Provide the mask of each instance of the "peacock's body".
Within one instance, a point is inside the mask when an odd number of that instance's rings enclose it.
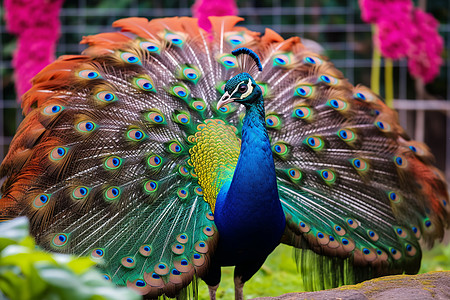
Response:
[[[0,168],[0,177],[6,177],[1,203],[3,219],[26,214],[31,220],[32,232],[41,246],[50,250],[90,256],[98,262],[107,279],[121,285],[128,285],[151,297],[162,295],[175,296],[198,275],[208,283],[213,298],[220,279],[220,266],[234,265],[237,298],[242,297],[242,285],[258,270],[269,253],[281,242],[303,250],[300,260],[304,275],[316,271],[304,280],[318,289],[388,274],[417,273],[421,258],[420,240],[429,245],[441,238],[448,224],[450,208],[445,183],[438,170],[431,166],[432,157],[425,145],[410,140],[398,124],[395,113],[367,88],[351,85],[331,63],[304,48],[297,37],[285,40],[269,29],[263,36],[234,25],[242,19],[235,17],[211,18],[213,27],[210,35],[198,27],[195,18],[154,19],[130,18],[114,22],[124,33],[104,33],[82,39],[89,47],[82,56],[64,56],[35,76],[33,88],[23,98],[24,119]],[[261,57],[262,73],[256,70],[258,59],[250,50],[231,51],[242,46],[253,49]]]

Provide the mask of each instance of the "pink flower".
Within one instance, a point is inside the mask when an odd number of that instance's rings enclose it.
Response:
[[[439,24],[432,15],[426,13],[419,9],[415,9],[412,17],[414,25],[411,32],[411,45],[408,52],[408,65],[410,72],[414,77],[422,79],[425,83],[431,82],[435,77],[439,75],[440,67],[443,63],[441,55],[444,47],[444,42],[437,29]]]
[[[399,59],[404,57],[407,55],[410,44],[410,39],[409,32],[404,30],[406,28],[410,28],[412,25],[409,18],[403,18],[405,19],[394,20],[382,20],[378,23],[377,32],[375,37],[375,41],[383,56],[394,59]]]
[[[362,15],[362,19],[367,23],[377,23],[381,20],[386,19],[398,19],[403,17],[411,12],[413,5],[411,0],[359,0],[359,5],[361,9]]]
[[[59,12],[64,0],[5,0],[7,29],[18,36],[18,45],[13,57],[13,65],[15,68],[16,88],[18,100],[31,86],[31,79],[44,67],[54,60],[54,55],[56,43],[59,37],[59,30],[60,26],[59,17]]]
[[[194,17],[198,18],[199,26],[209,32],[211,28],[211,24],[208,18],[210,16],[220,16],[235,15],[238,13],[236,4],[234,0],[197,0],[192,8]]]
[[[443,48],[443,39],[438,33],[437,29],[439,24],[433,16],[417,8],[414,8],[411,0],[359,0],[362,13],[362,18],[365,22],[377,24],[377,31],[374,37],[374,41],[380,50],[383,56],[394,59],[408,57],[408,65],[411,75],[417,78],[421,78],[425,83],[432,81],[439,73],[439,69],[443,62],[441,55]]]

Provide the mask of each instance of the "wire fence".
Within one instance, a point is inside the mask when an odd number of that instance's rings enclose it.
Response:
[[[252,1],[238,1],[239,15],[246,19],[242,24],[255,31],[263,32],[266,27],[272,28],[284,37],[297,36],[316,41],[325,49],[325,53],[352,83],[370,85],[370,73],[372,49],[372,37],[370,25],[364,23],[361,19],[357,0],[329,0],[325,1],[299,0],[256,0]],[[78,44],[83,36],[113,30],[110,25],[117,19],[132,16],[140,16],[150,18],[173,16],[191,16],[192,0],[141,1],[137,0],[66,0],[61,13],[62,33],[57,49],[57,55],[80,53],[86,46]],[[448,102],[443,102],[442,106],[437,105],[433,110],[409,102],[397,101],[395,105],[399,105],[401,122],[411,137],[422,139],[430,146],[436,157],[437,166],[446,172],[447,180],[450,180],[450,111],[441,107],[448,107]],[[0,10],[2,21],[0,25],[0,47],[1,51],[0,64],[0,161],[4,157],[17,127],[22,119],[21,112],[15,99],[13,72],[11,62],[15,44],[15,38],[7,33],[4,21],[4,11]],[[427,8],[441,23],[439,30],[445,41],[444,65],[438,78],[427,87],[428,92],[441,100],[450,99],[450,2],[446,0],[428,1]],[[415,99],[414,80],[409,76],[406,60],[394,61],[394,73],[395,99]]]

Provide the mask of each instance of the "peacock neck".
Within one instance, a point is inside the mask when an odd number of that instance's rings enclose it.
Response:
[[[215,222],[219,232],[218,256],[222,265],[237,265],[241,260],[248,259],[265,258],[279,243],[285,227],[285,219],[278,193],[274,163],[269,138],[265,126],[265,114],[262,96],[254,105],[248,106],[243,124],[240,156],[232,180],[222,187],[217,198],[215,213]]]
[[[239,223],[245,222],[249,215],[253,215],[253,222],[249,226],[259,225],[259,222],[255,222],[255,219],[264,222],[273,221],[274,218],[283,215],[278,193],[274,163],[269,138],[265,126],[265,113],[262,95],[256,102],[251,105],[246,106],[247,111],[243,121],[241,147],[239,158],[231,183],[225,187],[219,200],[218,207],[220,213],[231,215],[234,220]]]

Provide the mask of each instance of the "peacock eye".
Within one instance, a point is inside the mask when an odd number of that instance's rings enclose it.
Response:
[[[238,90],[240,93],[244,93],[247,92],[248,88],[248,86],[244,84],[243,84],[241,85],[240,85]]]

